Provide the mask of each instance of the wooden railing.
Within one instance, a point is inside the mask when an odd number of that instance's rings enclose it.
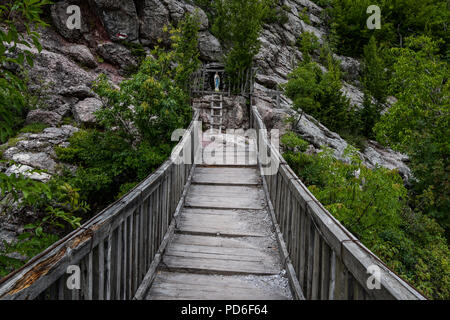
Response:
[[[277,150],[270,142],[264,131],[265,127],[257,108],[253,105],[251,117],[252,128],[257,131],[259,162],[272,169],[263,171],[263,182],[266,195],[270,200],[269,206],[277,229],[284,241],[282,248],[285,252],[286,267],[293,290],[297,298],[314,299],[425,299],[421,294],[394,273],[348,231],[321,205],[295,174]],[[380,271],[380,288],[369,289],[367,283],[374,285],[376,280],[368,270],[374,271]]]
[[[192,147],[191,142],[196,140],[195,135],[199,134],[198,112],[195,112],[192,123],[174,150],[171,158],[161,165],[157,171],[119,200],[104,210],[82,226],[34,258],[19,270],[0,281],[0,299],[67,299],[71,300],[112,299],[132,299],[149,269],[158,264],[160,255],[170,236],[171,226],[173,232],[173,216],[181,206],[180,201],[187,182],[192,171],[197,150]],[[69,290],[67,284],[69,278],[78,267],[80,272],[80,290]],[[176,157],[191,158],[190,163],[177,164]]]

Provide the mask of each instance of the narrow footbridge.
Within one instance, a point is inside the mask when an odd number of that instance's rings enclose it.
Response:
[[[291,170],[270,140],[255,105],[250,110],[253,134],[224,135],[220,131],[202,134],[198,111],[194,113],[193,121],[174,150],[172,156],[159,169],[126,195],[76,230],[28,262],[23,268],[0,281],[0,299],[69,299],[73,300],[184,299],[425,299],[422,295],[391,271],[338,222],[314,197]]]

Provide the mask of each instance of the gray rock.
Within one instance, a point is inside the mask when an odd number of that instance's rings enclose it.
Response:
[[[208,29],[209,22],[206,14],[201,8],[195,7],[182,1],[170,0],[163,0],[169,12],[171,18],[176,24],[184,18],[187,13],[192,14],[196,13],[198,18],[199,18],[200,30],[203,31]]]
[[[169,38],[168,33],[163,31],[164,26],[169,26],[170,22],[170,15],[169,11],[161,1],[155,0],[142,0],[139,9],[139,14],[141,22],[140,29],[140,33],[141,43],[145,45],[156,44],[158,43],[158,39],[162,39],[167,45]]]
[[[21,152],[13,155],[11,160],[15,161],[16,163],[30,166],[38,169],[45,170],[51,173],[55,173],[56,169],[56,163],[47,153],[41,152],[36,153],[28,152]]]
[[[35,169],[27,165],[13,165],[7,169],[6,174],[6,175],[17,174],[15,175],[21,174],[25,177],[29,178],[30,179],[43,182],[47,182],[51,179],[51,175],[43,172],[31,172]]]
[[[73,45],[71,46],[66,47],[62,50],[64,51],[72,58],[76,61],[87,67],[92,68],[93,68],[97,67],[97,63],[95,58],[92,54],[88,47],[84,45]]]
[[[83,32],[87,32],[88,29],[82,14],[81,21],[81,29],[69,29],[67,26],[67,21],[70,16],[67,12],[67,8],[71,5],[78,5],[82,2],[79,0],[74,0],[76,1],[70,0],[72,1],[61,1],[51,5],[51,15],[53,23],[56,28],[61,35],[68,40],[75,42],[81,38]]]
[[[125,46],[115,43],[109,42],[99,44],[98,49],[98,53],[107,61],[115,65],[119,66],[122,70],[126,70],[131,67],[136,67],[137,63],[136,59],[132,55],[130,51]]]
[[[100,109],[102,105],[101,101],[95,98],[88,98],[82,101],[81,101],[74,106],[73,113],[76,120],[81,123],[86,124],[92,124],[96,122],[96,116],[95,118],[94,112]]]
[[[74,97],[78,99],[84,99],[90,97],[95,97],[95,95],[91,88],[84,84],[80,85],[72,86],[61,88],[58,92],[58,94],[65,97]]]
[[[94,8],[103,24],[111,40],[114,41],[122,40],[121,35],[124,35],[127,41],[133,41],[138,39],[139,35],[139,21],[135,5],[133,0],[92,0]]]
[[[364,93],[361,91],[355,86],[348,83],[344,82],[342,87],[341,90],[344,94],[350,100],[350,104],[357,107],[357,108],[361,108],[363,107],[364,99]]]
[[[200,56],[203,60],[210,61],[221,61],[223,58],[223,52],[219,40],[207,31],[203,32],[199,32],[198,37],[198,41]]]
[[[62,119],[62,116],[56,112],[45,110],[40,109],[36,109],[30,111],[27,116],[26,121],[27,124],[40,123],[46,124],[50,126],[56,126],[61,123]]]
[[[27,67],[30,80],[29,88],[40,95],[46,105],[46,109],[53,111],[66,103],[70,102],[75,91],[70,88],[76,88],[77,92],[81,87],[86,92],[90,91],[89,87],[95,79],[95,74],[87,71],[62,54],[45,50],[40,52],[35,48],[30,49],[19,43],[17,46],[18,51],[30,50],[35,57],[33,67]]]
[[[361,68],[361,63],[357,60],[353,58],[344,56],[334,55],[335,58],[339,61],[340,61],[340,66],[342,70],[344,73],[344,80],[349,81],[359,81]]]

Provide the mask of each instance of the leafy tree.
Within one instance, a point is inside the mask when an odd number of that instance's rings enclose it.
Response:
[[[390,82],[390,90],[398,98],[398,102],[384,115],[374,129],[377,135],[378,140],[398,150],[406,153],[410,156],[411,162],[410,166],[416,179],[415,191],[419,194],[427,190],[432,190],[433,197],[427,201],[430,214],[435,217],[448,232],[450,225],[449,215],[450,205],[449,172],[450,146],[448,138],[450,134],[449,124],[450,116],[448,71],[448,63],[439,59],[437,42],[425,36],[414,38],[406,38],[406,48],[391,48],[391,53],[395,58],[392,78]]]
[[[25,81],[21,77],[5,68],[4,65],[23,66],[25,63],[31,66],[33,65],[33,56],[30,50],[26,49],[16,54],[16,49],[18,44],[23,45],[31,49],[33,45],[40,51],[39,34],[33,30],[34,27],[47,25],[40,17],[44,6],[52,2],[46,0],[11,0],[7,1],[3,1],[0,7],[0,19],[6,28],[0,28],[0,67],[0,99],[0,143],[5,142],[22,123],[27,106],[24,94],[27,90]],[[25,32],[18,32],[22,28]],[[31,41],[27,40],[28,35]]]
[[[302,52],[303,56],[303,60],[307,62],[311,61],[311,54],[315,51],[321,48],[320,44],[317,37],[314,33],[306,31],[301,34],[297,40],[296,44],[300,51]]]
[[[364,48],[364,55],[362,83],[365,90],[369,92],[372,97],[376,99],[380,103],[384,103],[387,97],[388,85],[388,78],[389,76],[386,63],[384,59],[382,49],[380,49],[374,36],[369,39],[369,43]]]
[[[175,80],[179,87],[187,90],[189,83],[190,75],[198,69],[201,63],[199,59],[198,42],[198,33],[200,25],[199,21],[198,12],[193,14],[187,14],[185,18],[180,22],[176,29],[171,30],[173,44],[173,48],[175,52],[175,56],[174,59],[178,66],[178,70],[176,70],[176,75]]]
[[[444,38],[446,42],[442,44],[441,51],[446,53],[449,34],[448,29],[449,13],[447,1],[443,0],[364,0],[357,1],[350,0],[333,0],[330,10],[330,26],[332,33],[332,39],[335,46],[341,54],[353,56],[359,56],[363,53],[362,50],[372,36],[375,36],[378,42],[387,44],[391,46],[395,45],[402,46],[405,38],[418,33],[427,35],[435,39]],[[366,25],[366,21],[369,16],[366,12],[369,5],[378,5],[381,10],[381,21],[382,27],[378,30],[369,30]]]
[[[287,96],[293,100],[293,108],[301,114],[304,112],[314,117],[330,129],[336,131],[342,131],[351,129],[351,122],[354,117],[352,117],[353,112],[350,106],[348,98],[340,91],[342,87],[340,70],[338,65],[332,59],[330,55],[328,60],[329,66],[328,72],[323,72],[317,63],[311,62],[307,62],[303,63],[289,75],[289,81],[283,87]]]
[[[227,72],[232,81],[238,81],[240,74],[251,66],[253,58],[258,52],[260,47],[260,43],[258,39],[263,24],[263,20],[268,14],[270,7],[270,1],[266,0],[215,0],[214,5],[216,15],[212,29],[213,34],[220,39],[228,50],[225,60]]]

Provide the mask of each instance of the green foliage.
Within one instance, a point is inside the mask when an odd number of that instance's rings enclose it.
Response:
[[[445,41],[441,48],[441,52],[446,52],[449,34],[447,28],[449,17],[448,5],[446,0],[362,0],[358,1],[350,0],[333,0],[330,14],[332,18],[330,22],[331,30],[333,35],[332,39],[340,54],[355,56],[361,55],[363,47],[367,44],[372,36],[375,36],[378,42],[387,44],[391,46],[396,45],[402,46],[403,39],[414,34],[424,34],[436,39],[444,39]],[[377,30],[369,30],[365,24],[369,16],[365,10],[371,5],[378,5],[381,10],[381,29]]]
[[[199,59],[198,42],[198,33],[200,26],[198,14],[196,11],[193,15],[189,14],[180,22],[176,29],[171,30],[171,39],[173,42],[173,47],[175,55],[174,60],[178,65],[175,71],[175,81],[177,85],[187,91],[188,87],[189,87],[190,75],[198,69],[201,63]]]
[[[369,43],[364,48],[364,59],[362,71],[362,82],[364,93],[363,109],[359,111],[359,116],[361,120],[361,131],[364,136],[374,140],[375,136],[373,130],[374,125],[379,121],[388,93],[388,80],[390,76],[387,64],[384,58],[384,53],[377,44],[375,37],[371,36]]]
[[[304,7],[302,11],[299,14],[300,17],[305,23],[310,24],[311,24],[311,21],[307,13],[308,11],[308,7]]]
[[[25,177],[21,174],[17,175],[13,174],[9,176],[3,173],[0,173],[0,195],[5,198],[1,201],[6,201],[5,205],[9,205],[11,201],[17,201],[20,197],[22,201],[18,204],[22,207],[24,206],[39,207],[52,199],[52,194],[50,188],[47,184],[29,179]],[[41,172],[38,170],[32,170],[32,172]],[[4,197],[8,194],[11,197]]]
[[[48,125],[43,123],[35,123],[27,125],[21,129],[20,130],[19,132],[22,133],[39,133],[43,131],[44,129],[48,127]]]
[[[288,22],[289,20],[288,16],[287,14],[290,10],[289,6],[283,5],[280,6],[277,2],[278,1],[269,1],[269,8],[264,18],[263,17],[263,22],[269,24],[277,24],[282,25]]]
[[[339,66],[335,64],[329,55],[329,68],[328,72],[323,72],[317,63],[311,62],[307,62],[303,63],[289,75],[289,81],[283,88],[287,96],[293,100],[293,109],[302,114],[303,112],[314,117],[330,129],[336,131],[352,130],[352,122],[355,118],[353,115],[354,111],[350,105],[349,101],[340,90],[342,86]]]
[[[424,215],[420,211],[410,209],[406,204],[407,192],[397,172],[378,167],[372,170],[363,166],[354,148],[348,148],[345,153],[351,162],[344,163],[335,159],[331,150],[326,148],[317,155],[310,155],[297,151],[305,149],[305,142],[291,133],[281,139],[285,149],[284,158],[316,197],[340,222],[394,270],[431,298],[446,299],[450,298],[449,273],[449,250],[443,235],[443,231],[434,220]]]
[[[288,132],[281,137],[281,142],[284,147],[288,150],[292,152],[304,152],[306,151],[309,144],[309,143],[305,141],[298,136],[294,133],[292,132]]]
[[[21,44],[31,49],[33,45],[40,51],[39,34],[31,30],[35,26],[44,26],[46,25],[40,17],[43,7],[51,2],[47,0],[16,0],[14,1],[8,1],[0,5],[0,18],[6,26],[6,30],[0,30],[0,65],[10,64],[11,65],[23,66],[25,63],[31,66],[33,65],[33,56],[30,50],[26,49],[16,54],[17,45]],[[14,132],[23,121],[24,112],[27,106],[24,94],[27,90],[25,81],[17,75],[5,68],[0,68],[0,143],[6,141]],[[19,27],[25,28],[25,33],[18,32]],[[25,35],[31,36],[31,43],[25,39]]]
[[[311,61],[311,54],[315,51],[321,48],[319,41],[317,37],[313,32],[305,31],[299,37],[296,42],[296,44],[300,51],[302,52],[303,56],[303,60],[308,62]]]
[[[69,140],[70,146],[66,148],[60,148],[56,149],[59,159],[65,162],[76,164],[78,168],[76,173],[67,172],[62,179],[79,190],[82,199],[86,199],[93,210],[97,210],[106,205],[119,194],[123,194],[122,185],[135,184],[141,181],[164,161],[170,153],[170,144],[162,138],[155,138],[149,142],[143,142],[134,147],[125,137],[111,131],[103,132],[95,130],[83,130],[74,134]]]
[[[411,161],[410,166],[416,179],[414,186],[415,191],[418,195],[426,190],[432,190],[434,197],[429,201],[428,210],[449,233],[450,221],[448,213],[450,209],[449,169],[450,149],[449,137],[450,133],[449,124],[450,116],[448,69],[448,63],[439,59],[437,43],[428,37],[421,36],[417,38],[407,38],[405,48],[394,48],[390,51],[395,59],[393,67],[393,75],[390,82],[390,90],[397,97],[398,101],[381,119],[374,129],[379,140],[395,149],[408,154]]]
[[[388,83],[389,75],[383,53],[377,44],[375,37],[371,37],[368,44],[364,48],[364,55],[362,83],[365,90],[380,103],[384,103],[388,93]]]

